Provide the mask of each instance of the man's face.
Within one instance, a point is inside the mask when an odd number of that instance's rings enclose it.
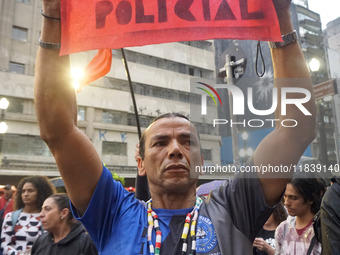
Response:
[[[311,207],[312,201],[305,201],[301,194],[297,192],[293,185],[289,183],[288,185],[287,183],[286,190],[284,196],[284,203],[287,209],[290,216],[302,216],[310,212],[311,211]]]
[[[173,118],[162,118],[153,123],[146,131],[145,136],[145,153],[144,160],[139,158],[138,162],[139,174],[143,175],[147,174],[149,183],[150,191],[157,192],[167,192],[171,193],[184,192],[195,186],[198,177],[190,178],[190,172],[194,171],[195,166],[201,166],[203,160],[201,156],[199,140],[195,129],[188,120],[178,117]]]

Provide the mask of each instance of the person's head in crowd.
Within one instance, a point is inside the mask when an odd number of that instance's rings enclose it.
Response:
[[[339,177],[336,176],[332,176],[330,180],[331,180],[330,183],[332,185],[337,182],[337,178]]]
[[[13,194],[12,187],[10,184],[6,184],[8,185],[5,185],[4,190],[4,198],[7,200],[11,198]]]
[[[282,202],[281,202],[277,204],[277,205],[273,211],[270,217],[272,217],[276,224],[278,225],[285,220],[286,220],[287,216],[287,212]]]
[[[265,254],[275,254],[275,232],[276,228],[280,225],[280,223],[286,220],[287,216],[288,216],[285,208],[284,207],[282,202],[281,202],[277,204],[277,205],[270,216],[267,220],[265,224],[263,225],[262,229],[257,235],[253,243],[253,253],[254,255]]]
[[[55,189],[48,179],[42,176],[32,176],[24,178],[20,181],[18,185],[17,190],[15,197],[15,208],[18,209],[26,207],[24,206],[29,206],[40,210],[41,207],[46,198],[55,193]]]
[[[298,216],[310,210],[311,214],[315,214],[319,211],[323,195],[326,189],[326,182],[321,178],[312,173],[303,172],[295,174],[290,183],[288,183],[286,189],[284,197],[286,207],[289,215],[294,216]]]
[[[39,215],[43,228],[46,232],[41,235],[34,243],[32,249],[32,255],[59,254],[77,254],[98,255],[98,252],[90,237],[87,233],[83,225],[73,217],[71,210],[69,199],[66,193],[57,193],[48,197],[43,204]]]
[[[42,209],[40,213],[40,217],[44,230],[48,231],[48,232],[52,233],[58,230],[66,225],[71,225],[74,219],[71,211],[69,199],[67,195],[62,193],[58,193],[50,196],[45,200],[42,206]]]

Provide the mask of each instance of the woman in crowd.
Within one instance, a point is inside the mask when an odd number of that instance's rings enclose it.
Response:
[[[34,244],[32,248],[32,255],[61,255],[59,254],[68,255],[76,255],[80,254],[93,255],[97,255],[98,253],[90,237],[86,232],[82,224],[74,219],[71,212],[69,200],[66,194],[54,194],[45,200],[40,215],[43,227],[47,232],[40,236]]]
[[[3,254],[6,255],[29,254],[32,246],[35,241],[43,232],[41,225],[39,214],[42,204],[47,197],[54,193],[54,186],[48,181],[47,177],[37,176],[23,178],[18,185],[17,191],[15,197],[15,208],[19,210],[8,213],[5,218],[2,229],[2,235],[1,246],[3,250]]]
[[[309,254],[314,255],[321,254],[321,244],[317,242],[314,236],[313,223],[314,215],[319,211],[322,198],[326,188],[326,183],[321,179],[310,173],[299,173],[293,177],[290,183],[287,184],[284,196],[284,203],[287,209],[289,215],[286,221],[282,222],[278,227],[275,234],[276,248],[276,254],[285,254],[292,255]]]
[[[274,255],[275,253],[275,231],[278,226],[282,222],[287,219],[287,214],[286,210],[281,202],[280,202],[274,210],[273,212],[266,222],[263,227],[258,234],[253,243],[254,248],[253,249],[253,255]]]

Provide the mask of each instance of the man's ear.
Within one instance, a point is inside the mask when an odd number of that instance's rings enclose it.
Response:
[[[139,176],[144,176],[146,175],[146,171],[144,165],[144,160],[139,156],[138,155],[137,160],[138,172]]]

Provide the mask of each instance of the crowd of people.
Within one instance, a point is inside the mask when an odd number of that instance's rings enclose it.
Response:
[[[81,254],[96,255],[98,252],[92,240],[81,223],[73,217],[68,196],[62,193],[56,194],[54,188],[47,178],[40,176],[22,178],[16,189],[10,184],[4,186],[4,192],[0,198],[0,211],[4,211],[4,219],[1,230],[1,245],[0,254],[8,255],[23,254],[48,255],[69,254]],[[293,254],[297,255],[338,254],[339,238],[336,234],[326,235],[323,244],[316,238],[313,225],[315,216],[320,210],[323,197],[327,189],[327,184],[323,178],[316,178],[312,173],[298,173],[287,183],[282,200],[278,203],[270,216],[257,234],[253,244],[253,255]],[[208,199],[214,190],[219,189],[226,183],[220,180],[206,183],[198,187],[197,194],[203,199]],[[324,203],[323,207],[327,207],[331,198],[338,204],[339,198],[339,192],[334,195],[334,189],[340,185],[334,176],[331,183],[335,186],[329,186],[328,194],[324,197]],[[326,223],[331,220],[332,227],[327,230],[334,231],[334,220],[340,219],[338,210],[332,210],[332,215],[325,213],[328,209],[323,208]],[[333,214],[338,214],[337,218],[333,218]],[[322,248],[329,250],[322,253]]]
[[[315,216],[320,210],[322,200],[328,186],[325,178],[314,173],[300,172],[302,173],[296,173],[287,185],[284,193],[282,201],[278,203],[270,216],[257,235],[253,243],[253,255],[276,255],[284,254],[297,255],[301,254],[306,255],[320,255],[324,246],[324,251],[322,254],[340,254],[340,244],[338,235],[334,233],[324,238],[327,242],[323,245],[315,234]],[[335,232],[334,223],[339,218],[340,208],[334,210],[339,204],[340,193],[334,194],[334,189],[338,184],[337,179],[333,178],[335,186],[330,187],[332,198],[335,204],[331,211],[331,215],[337,214],[337,217],[332,217],[328,214],[330,229],[324,231],[325,233],[331,231]],[[204,198],[209,199],[209,195],[212,190],[221,188],[224,183],[223,181],[213,181],[204,184],[198,187],[197,194],[201,194]],[[324,200],[324,207],[331,202],[327,195]],[[325,249],[332,249],[332,253],[328,252],[326,253]],[[328,245],[330,241],[333,245]]]
[[[315,215],[320,209],[322,198],[326,188],[326,182],[322,177],[317,178],[310,173],[297,173],[287,185],[283,196],[284,210],[281,205],[275,208],[281,208],[281,219],[276,221],[276,225],[270,230],[273,230],[271,239],[261,240],[255,239],[254,245],[257,249],[255,254],[269,255],[278,254],[303,254],[314,255],[321,254],[321,243],[316,241],[313,225]]]
[[[42,176],[32,176],[21,179],[13,196],[12,192],[11,185],[5,185],[4,192],[0,199],[1,203],[0,210],[4,209],[3,220],[1,231],[1,242],[0,255],[14,255],[47,254],[51,255],[68,254],[81,254],[96,255],[98,253],[91,239],[80,222],[74,219],[71,213],[69,200],[66,194],[55,194],[55,188],[47,178]],[[9,208],[10,200],[14,205]]]

